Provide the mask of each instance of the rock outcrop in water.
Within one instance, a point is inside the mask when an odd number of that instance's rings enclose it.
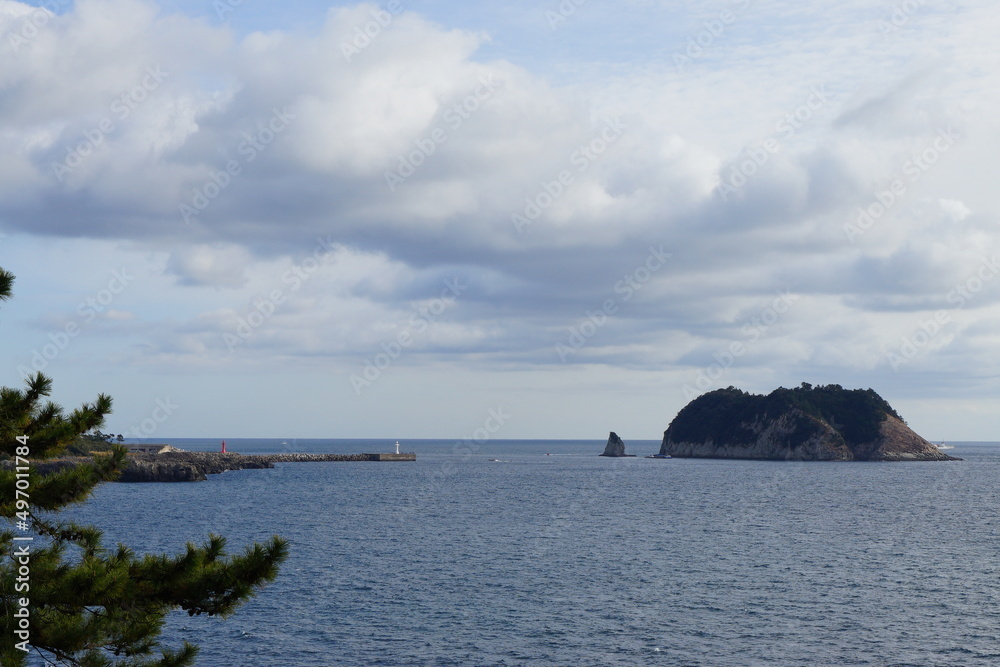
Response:
[[[612,457],[634,457],[634,455],[629,455],[625,453],[625,444],[615,432],[610,432],[609,438],[604,453],[599,456]]]
[[[892,407],[873,390],[846,390],[838,385],[813,387],[805,383],[797,389],[780,388],[766,396],[750,394],[733,387],[717,390],[698,397],[681,410],[665,432],[659,453],[674,457],[723,458],[815,461],[936,461],[959,460],[949,456],[910,429]]]

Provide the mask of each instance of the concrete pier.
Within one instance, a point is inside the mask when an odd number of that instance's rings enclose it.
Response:
[[[371,457],[369,460],[374,461],[392,461],[396,462],[409,461],[416,461],[416,453],[369,453],[362,456]]]

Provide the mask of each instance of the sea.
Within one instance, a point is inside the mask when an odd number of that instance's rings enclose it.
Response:
[[[1000,659],[1000,443],[956,443],[949,453],[965,460],[940,463],[821,463],[643,458],[658,450],[658,441],[626,442],[635,458],[603,459],[604,441],[484,441],[401,440],[401,451],[417,453],[416,463],[283,463],[272,469],[225,472],[198,483],[104,484],[87,503],[67,510],[63,516],[103,527],[107,546],[123,543],[139,553],[176,553],[214,533],[226,536],[231,553],[276,534],[289,539],[292,550],[277,579],[227,619],[170,614],[161,639],[169,647],[189,641],[201,647],[197,665],[308,667],[320,665],[726,665],[996,666]],[[228,450],[245,453],[394,451],[391,440],[227,440]],[[218,450],[220,438],[157,440],[190,450]]]

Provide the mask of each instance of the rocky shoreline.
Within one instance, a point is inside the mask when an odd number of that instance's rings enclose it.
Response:
[[[208,480],[206,476],[232,470],[273,468],[275,463],[300,462],[360,462],[383,461],[415,461],[415,454],[311,454],[299,453],[277,454],[248,454],[209,452],[166,452],[159,454],[132,454],[128,456],[128,464],[117,482],[130,483],[153,482],[187,482]],[[33,464],[43,474],[89,461],[88,457],[67,457]]]

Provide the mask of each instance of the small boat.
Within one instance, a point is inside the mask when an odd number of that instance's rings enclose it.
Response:
[[[669,455],[665,454],[655,454],[651,455],[647,455],[645,458],[652,459],[668,459],[673,458]]]
[[[936,445],[937,448],[941,450],[947,450],[954,449],[954,446],[946,444],[945,442],[941,442],[941,443]]]

